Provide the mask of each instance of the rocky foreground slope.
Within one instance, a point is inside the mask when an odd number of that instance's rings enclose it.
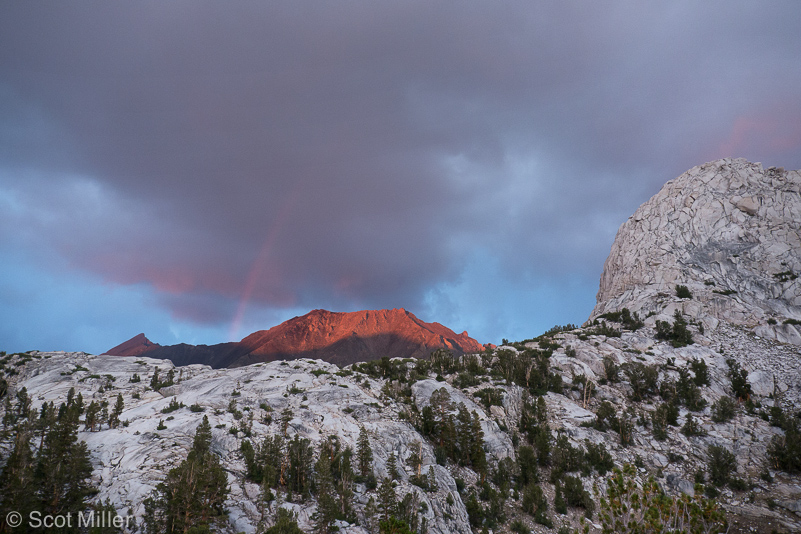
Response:
[[[695,494],[698,472],[709,487],[709,446],[719,445],[735,453],[737,489],[722,485],[718,498],[728,512],[733,532],[800,532],[801,479],[774,467],[767,452],[772,439],[785,433],[768,416],[777,396],[787,412],[801,400],[798,347],[759,338],[740,326],[720,326],[713,334],[701,334],[692,326],[695,344],[679,348],[655,338],[655,330],[646,326],[630,332],[609,321],[605,335],[586,327],[499,349],[493,357],[487,354],[470,371],[456,363],[450,372],[433,369],[421,376],[414,372],[418,362],[392,360],[393,379],[379,377],[381,369],[340,368],[320,361],[273,362],[217,371],[203,365],[175,368],[175,384],[153,391],[148,380],[158,366],[162,378],[174,366],[169,361],[132,357],[94,356],[81,353],[35,353],[13,356],[4,364],[18,373],[8,378],[12,392],[25,387],[36,409],[48,400],[62,401],[73,386],[87,400],[113,402],[119,393],[124,397],[123,426],[80,432],[80,439],[88,443],[100,500],[109,499],[121,513],[143,514],[143,502],[168,470],[183,461],[202,416],[207,415],[213,427],[213,449],[221,456],[230,484],[228,532],[256,532],[260,523],[269,526],[279,505],[296,511],[303,531],[312,531],[316,500],[312,497],[285,502],[262,503],[260,485],[246,478],[246,467],[240,448],[245,439],[257,443],[267,435],[309,438],[316,451],[331,434],[355,451],[361,425],[367,430],[374,457],[373,468],[378,481],[389,475],[388,459],[394,453],[400,471],[395,492],[399,499],[412,495],[418,522],[430,533],[472,532],[468,503],[483,493],[482,477],[494,493],[507,490],[494,531],[506,531],[515,519],[536,532],[554,532],[563,526],[578,527],[586,508],[570,506],[565,515],[555,512],[555,484],[550,482],[558,451],[569,445],[580,451],[602,443],[614,465],[636,464],[642,477],[653,475],[667,492]],[[523,509],[523,488],[515,489],[520,476],[520,448],[528,443],[522,412],[530,411],[536,396],[526,384],[525,362],[540,358],[538,350],[548,351],[549,373],[558,377],[543,392],[551,435],[551,465],[540,466],[539,482],[553,529],[537,523]],[[485,472],[437,455],[437,443],[420,429],[420,415],[436,391],[445,388],[455,413],[459,403],[478,415],[488,464]],[[660,385],[677,381],[699,360],[707,364],[709,381],[698,389],[703,407],[680,405],[676,427],[668,426],[667,436],[658,439],[652,419],[664,400],[654,391],[634,396],[635,375],[627,374],[632,365],[654,366]],[[732,419],[714,423],[714,402],[734,396],[726,360],[733,357],[745,370],[753,392],[750,404],[734,403]],[[378,498],[377,490],[361,483],[354,486],[353,503],[356,515],[352,523],[339,522],[340,532],[377,532],[367,503]],[[596,505],[607,481],[597,468],[567,467],[568,474],[579,478]],[[429,492],[415,483],[414,475],[432,469],[435,489]],[[689,413],[695,420],[697,430],[688,436],[681,432]],[[409,458],[421,452],[423,464],[416,471]],[[488,511],[492,502],[478,499],[479,506]],[[589,530],[599,529],[597,510]],[[172,402],[184,406],[166,414]],[[609,404],[615,424],[602,408]],[[628,438],[618,427],[629,425]],[[618,377],[610,380],[615,366],[619,367]],[[524,365],[522,374],[509,368]]]

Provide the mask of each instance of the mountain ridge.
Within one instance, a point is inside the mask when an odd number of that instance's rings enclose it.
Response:
[[[341,365],[371,360],[385,356],[390,357],[415,358],[428,357],[431,351],[441,348],[460,354],[481,352],[486,347],[470,337],[466,331],[458,334],[437,322],[426,323],[407,310],[401,309],[367,310],[355,312],[334,312],[318,309],[288,320],[269,329],[257,331],[236,342],[197,346],[184,344],[163,346],[150,342],[142,333],[109,350],[104,354],[124,356],[141,356],[171,360],[177,365],[206,364],[215,368],[239,366],[262,362],[303,358],[319,359]]]

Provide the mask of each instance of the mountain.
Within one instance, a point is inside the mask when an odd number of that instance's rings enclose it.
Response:
[[[206,364],[215,368],[240,366],[261,362],[304,358],[319,359],[341,365],[387,357],[412,358],[428,357],[432,351],[442,347],[458,355],[484,351],[484,346],[468,336],[467,331],[458,334],[438,323],[426,323],[404,309],[338,313],[322,310],[314,310],[305,315],[291,319],[268,330],[257,331],[238,342],[196,346],[183,344],[168,346],[153,345],[141,334],[110,350],[106,354],[123,356],[146,355],[152,358],[169,359],[177,365]]]
[[[146,337],[144,333],[141,333],[106,352],[106,354],[121,356],[138,356],[147,352],[152,351],[161,347],[161,345],[152,342]]]
[[[468,336],[466,331],[458,334],[438,323],[426,323],[404,309],[337,313],[316,309],[301,317],[296,317],[266,331],[254,332],[239,343],[248,352],[235,361],[233,365],[245,365],[250,363],[280,359],[313,358],[343,365],[376,359],[382,356],[408,358],[428,357],[434,349],[444,348],[456,354],[477,353],[484,350],[484,346]]]
[[[695,167],[668,183],[653,197],[645,203],[620,227],[604,268],[591,320],[605,313],[626,307],[643,315],[654,313],[672,315],[675,309],[704,322],[705,327],[713,327],[720,321],[745,326],[762,336],[801,346],[801,271],[801,173],[773,167],[767,169],[743,159],[723,159]],[[693,297],[666,307],[677,285],[686,285]]]

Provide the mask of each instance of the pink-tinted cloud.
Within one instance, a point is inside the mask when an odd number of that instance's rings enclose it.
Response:
[[[718,152],[736,157],[749,152],[758,152],[767,155],[779,156],[789,151],[796,151],[801,150],[801,115],[786,114],[782,116],[756,115],[738,117],[733,124],[730,136],[721,143]],[[800,109],[789,109],[790,113],[799,113]],[[796,104],[797,108],[801,106]]]

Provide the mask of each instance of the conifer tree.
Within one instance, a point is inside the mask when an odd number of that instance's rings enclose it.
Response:
[[[96,519],[94,524],[88,529],[88,534],[113,534],[121,532],[121,529],[113,526],[114,517],[118,515],[116,510],[108,498],[103,502],[97,502],[91,506],[95,518],[105,518],[103,519]]]
[[[4,413],[2,421],[3,427],[3,439],[7,438],[7,433],[12,429],[16,422],[14,411],[10,396],[7,395],[5,398],[3,411]]]
[[[287,447],[288,463],[287,480],[287,490],[291,493],[296,493],[300,495],[301,499],[305,499],[310,493],[312,481],[313,451],[310,440],[295,435],[293,439],[289,442]]]
[[[28,415],[31,405],[31,400],[27,392],[27,388],[23,387],[17,392],[16,396],[17,400],[16,409],[15,408],[17,420],[28,417]]]
[[[33,511],[48,515],[61,515],[85,510],[87,497],[94,491],[87,480],[91,474],[92,469],[86,444],[77,440],[79,410],[72,388],[68,394],[67,401],[56,411],[52,402],[43,403],[37,419],[37,411],[31,408],[30,400],[24,387],[15,397],[12,450],[0,474],[0,532],[8,532],[9,526],[4,524],[7,512],[16,511],[26,517]],[[59,530],[65,532],[77,532],[77,528],[68,528]],[[33,440],[38,440],[38,446],[34,454]]]
[[[76,398],[74,403],[72,405],[73,409],[76,410],[79,416],[83,413],[85,408],[84,401],[82,394],[79,392]]]
[[[364,512],[363,523],[371,533],[376,531],[378,526],[378,519],[379,509],[373,496],[370,496],[366,505],[365,504]]]
[[[57,415],[53,402],[52,401],[48,403],[43,403],[40,413],[39,419],[37,422],[37,429],[40,434],[39,450],[42,449],[44,438],[48,429],[55,424]]]
[[[460,465],[467,466],[473,465],[471,461],[473,444],[474,439],[471,416],[464,404],[460,404],[458,408],[457,421],[457,431],[456,431],[458,447],[456,456]]]
[[[280,423],[283,435],[286,439],[287,435],[288,425],[292,418],[292,411],[288,408],[286,408],[281,412]]]
[[[109,424],[109,412],[108,408],[109,406],[108,402],[104,400],[101,404],[101,408],[100,413],[98,417],[98,423],[102,431],[102,424]]]
[[[119,426],[120,421],[120,417],[124,409],[124,401],[122,395],[118,394],[114,408],[109,417],[109,424],[110,428],[115,428]]]
[[[224,503],[229,490],[227,484],[227,475],[221,465],[219,459],[211,449],[212,432],[208,419],[205,415],[202,422],[197,428],[192,447],[187,457],[180,465],[169,472],[164,482],[159,485],[152,496],[146,500],[145,531],[152,534],[159,533],[172,534],[189,532],[192,528],[196,532],[209,532],[212,527],[221,520],[224,514]]]
[[[359,474],[362,478],[366,478],[372,471],[373,455],[369,440],[368,434],[364,426],[361,426],[359,436],[357,442],[357,458]]]
[[[280,435],[274,435],[272,436],[267,436],[263,441],[259,451],[263,472],[263,479],[270,487],[277,488],[281,485],[286,485],[286,474],[285,441]]]
[[[450,395],[445,387],[433,391],[429,402],[433,412],[434,422],[434,428],[432,436],[440,447],[452,450],[454,445],[452,441],[455,435],[455,426],[450,413],[453,408]]]
[[[317,497],[317,510],[313,516],[315,533],[320,534],[330,534],[333,521],[337,518],[338,504],[335,492],[333,477],[331,471],[331,463],[329,454],[329,450],[325,447],[321,447],[320,453],[317,461],[315,465],[315,481]]]
[[[264,531],[264,534],[304,534],[302,530],[299,527],[297,521],[297,514],[285,508],[279,507],[276,512],[276,519],[274,525]]]
[[[34,459],[30,444],[31,435],[28,429],[20,428],[16,433],[14,441],[14,447],[0,475],[0,532],[12,532],[9,526],[5,524],[5,519],[10,512],[15,511],[26,517],[36,508],[34,496],[36,490],[34,478]]]
[[[84,422],[84,430],[89,430],[93,432],[95,431],[95,428],[98,424],[101,408],[100,404],[94,400],[87,406]]]
[[[561,486],[561,482],[558,480],[556,481],[555,490],[554,507],[557,512],[564,515],[567,514],[567,504],[564,498]]]
[[[37,455],[34,476],[43,513],[53,515],[60,515],[85,509],[86,498],[91,494],[92,488],[87,479],[91,476],[92,469],[86,444],[77,440],[79,413],[74,403],[61,405],[55,423],[47,429],[41,448]]]
[[[384,477],[378,489],[378,508],[381,514],[381,522],[387,521],[394,515],[397,504],[397,498],[391,481],[388,477]]]
[[[161,387],[161,383],[159,377],[159,368],[155,367],[153,376],[152,377],[150,382],[150,386],[154,391],[158,391]]]
[[[427,490],[433,492],[437,490],[438,486],[436,480],[436,476],[434,470],[433,465],[430,464],[427,477]]]
[[[484,447],[484,434],[477,413],[473,411],[471,419],[470,433],[471,439],[471,446],[469,450],[470,461],[475,471],[481,474],[482,483],[486,475],[487,463]]]
[[[416,444],[411,446],[411,453],[407,459],[406,462],[412,469],[414,473],[412,476],[419,477],[423,461],[422,452],[422,443],[418,441]]]
[[[246,468],[246,477],[252,481],[260,483],[263,482],[263,468],[256,458],[256,452],[249,440],[243,440],[240,446],[240,451],[243,455]]]
[[[352,501],[353,499],[353,484],[355,477],[352,466],[353,451],[350,447],[346,447],[342,452],[337,455],[336,462],[337,467],[336,472],[337,478],[336,483],[339,496],[339,507],[338,518],[346,520],[353,519]]]
[[[400,479],[397,464],[397,460],[394,451],[392,451],[389,456],[387,462],[387,471],[389,476],[392,480],[396,480]]]

